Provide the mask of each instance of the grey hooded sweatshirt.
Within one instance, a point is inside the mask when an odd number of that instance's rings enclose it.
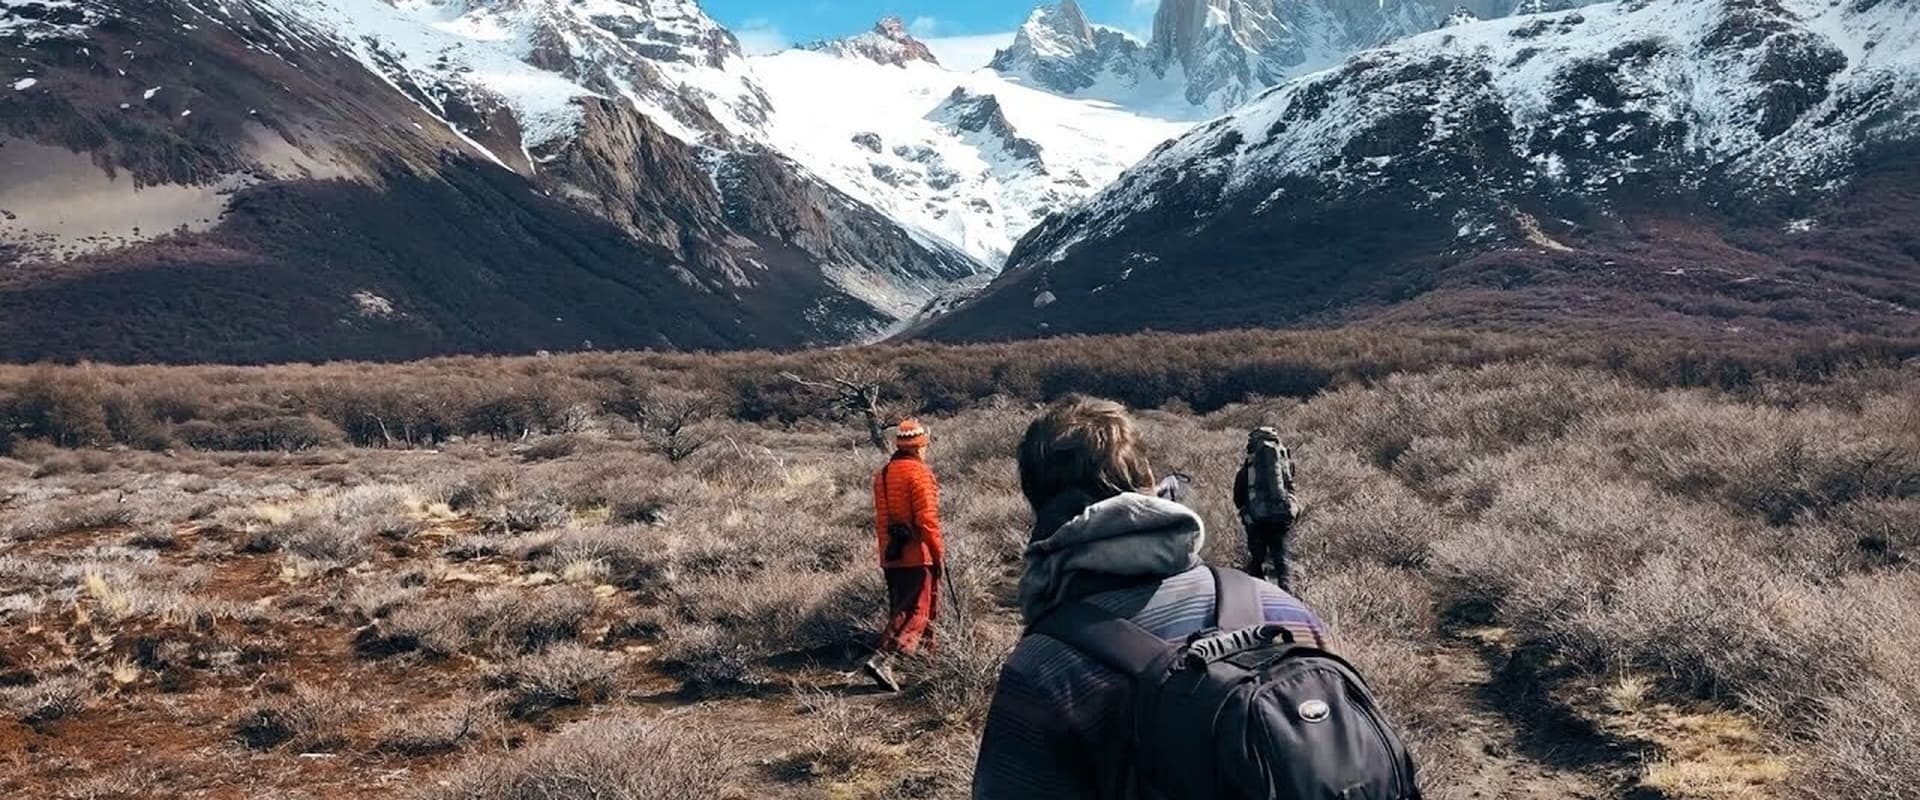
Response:
[[[1023,617],[1028,626],[1068,601],[1083,600],[1126,618],[1173,644],[1206,627],[1214,615],[1214,579],[1200,558],[1206,530],[1200,516],[1181,504],[1141,494],[1128,493],[1089,504],[1082,498],[1060,498],[1041,510],[1019,588]],[[1019,642],[1005,666],[990,709],[976,769],[973,795],[976,800],[1023,800],[1027,798],[1118,798],[1127,776],[1127,713],[1131,679],[1047,636],[1028,635]],[[1301,640],[1326,644],[1324,625],[1297,600],[1275,586],[1262,594],[1266,620],[1290,627]]]

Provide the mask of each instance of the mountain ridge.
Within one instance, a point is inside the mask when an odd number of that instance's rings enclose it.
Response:
[[[1090,201],[1050,220],[1023,239],[989,289],[920,330],[936,338],[970,339],[1136,329],[1187,330],[1242,326],[1330,325],[1392,321],[1519,328],[1566,324],[1606,330],[1635,326],[1744,336],[1810,324],[1863,332],[1913,328],[1920,303],[1920,242],[1894,220],[1920,210],[1911,189],[1920,94],[1920,11],[1901,4],[1637,0],[1544,15],[1461,25],[1361,53],[1334,70],[1295,80],[1158,151]]]
[[[995,54],[991,68],[1065,96],[1086,96],[1139,106],[1187,119],[1201,119],[1226,112],[1285,80],[1335,66],[1355,52],[1473,18],[1477,20],[1569,9],[1595,0],[1397,0],[1382,3],[1365,0],[1161,0],[1146,41],[1139,41],[1118,30],[1091,24],[1075,0],[1039,5],[1017,31],[1013,44]]]
[[[3,303],[12,310],[0,358],[60,357],[259,360],[620,346],[679,347],[795,346],[856,340],[879,332],[984,265],[937,239],[917,234],[739,131],[764,123],[768,102],[748,77],[736,39],[685,0],[609,3],[590,9],[559,3],[415,3],[400,8],[369,0],[198,2],[191,0],[54,0],[0,9],[0,52],[24,74],[0,94],[0,158],[45,164],[0,184]],[[307,209],[257,199],[283,190],[327,199],[351,195],[394,218],[438,215],[403,203],[490,208],[478,226],[509,231],[524,217],[594,245],[539,234],[493,248],[543,268],[512,266],[513,286],[466,248],[458,228],[421,223],[433,247],[402,246],[380,233],[386,220],[317,200]],[[262,311],[236,308],[229,319],[184,321],[202,305],[185,292],[256,295],[260,287],[217,263],[251,263],[331,275],[334,283],[285,280],[290,296],[259,295]],[[96,329],[97,309],[31,300],[47,294],[101,298],[158,315],[154,329],[227,331],[173,342],[170,337],[56,336],[51,331]],[[596,284],[633,306],[584,325],[570,309],[602,306]],[[330,234],[300,222],[309,211],[350,227]],[[335,245],[368,235],[343,269]],[[278,234],[258,212],[290,215]],[[329,336],[384,344],[329,347]],[[365,316],[362,296],[393,312]],[[147,287],[139,297],[106,290],[135,284]],[[367,189],[344,193],[325,184],[345,181]],[[113,315],[132,333],[138,312]]]

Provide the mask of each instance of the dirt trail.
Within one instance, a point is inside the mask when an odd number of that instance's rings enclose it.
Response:
[[[1543,698],[1527,698],[1520,688],[1502,683],[1489,665],[1489,656],[1464,639],[1451,639],[1428,654],[1445,693],[1461,703],[1452,734],[1458,738],[1453,753],[1468,762],[1453,769],[1451,785],[1434,787],[1434,797],[1498,800],[1582,800],[1621,797],[1623,780],[1631,778],[1623,753],[1609,749],[1604,742],[1550,724],[1544,727],[1525,723],[1551,714]]]

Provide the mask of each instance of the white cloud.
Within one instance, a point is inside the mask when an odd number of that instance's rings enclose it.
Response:
[[[749,55],[767,54],[787,49],[791,46],[791,41],[777,25],[767,18],[756,17],[746,20],[733,30],[740,42],[743,51]]]
[[[908,26],[910,34],[918,38],[924,38],[936,36],[941,28],[941,22],[936,18],[929,16],[920,16],[913,19]]]
[[[1014,36],[1013,31],[990,34],[931,38],[923,40],[942,65],[948,69],[959,71],[972,71],[987,66],[997,50],[1011,46]]]
[[[1117,26],[1138,38],[1145,39],[1150,37],[1154,19],[1162,0],[1131,0],[1125,20],[1121,21]]]

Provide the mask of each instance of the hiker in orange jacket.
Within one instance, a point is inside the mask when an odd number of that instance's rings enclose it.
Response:
[[[945,559],[939,518],[937,481],[923,458],[930,439],[927,430],[918,420],[906,419],[898,427],[894,438],[896,450],[885,467],[875,474],[873,483],[878,557],[883,570],[889,601],[888,621],[876,654],[862,668],[877,684],[893,692],[900,688],[890,666],[894,656],[909,655],[933,646],[933,627],[938,613],[940,574]]]

